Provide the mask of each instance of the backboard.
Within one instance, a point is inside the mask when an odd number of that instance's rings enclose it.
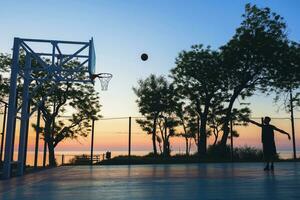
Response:
[[[94,45],[93,40],[93,38],[91,38],[89,48],[89,61],[88,68],[90,76],[94,74],[95,74],[96,62],[96,57]]]

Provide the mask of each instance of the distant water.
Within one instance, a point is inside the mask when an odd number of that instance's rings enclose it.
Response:
[[[62,164],[62,155],[64,155],[64,163],[68,163],[75,155],[84,155],[82,154],[90,155],[90,151],[57,151],[56,154],[56,159],[58,164]],[[278,152],[280,156],[280,158],[286,159],[293,158],[293,152],[291,151],[283,150],[279,151],[278,149]],[[34,164],[34,152],[30,150],[27,154],[27,160],[26,164],[29,165],[33,166]],[[118,156],[121,155],[128,155],[128,151],[112,151],[112,157]],[[38,155],[38,165],[42,167],[43,161],[43,152],[40,151]],[[130,154],[132,155],[138,155],[140,156],[145,155],[149,153],[149,151],[135,151]],[[94,155],[101,155],[101,160],[106,151],[94,151]],[[300,151],[297,151],[297,157],[300,157]],[[46,157],[46,164],[48,164],[48,154]],[[14,158],[16,161],[17,157],[17,153],[15,153]],[[179,152],[174,152],[177,153]]]
[[[55,155],[57,163],[60,164],[62,163],[62,155],[64,155],[64,163],[69,163],[71,159],[72,159],[77,155],[81,155],[85,154],[86,155],[90,155],[90,151],[56,151],[55,154],[57,155]],[[29,151],[28,153],[27,151],[27,157],[26,164],[32,166],[34,165],[34,153],[33,151]],[[121,155],[128,155],[128,151],[111,151],[112,157],[115,157]],[[41,151],[39,151],[38,156],[38,166],[42,166],[43,164],[43,152]],[[131,155],[136,155],[140,156],[145,155],[149,153],[149,151],[134,151],[136,152],[132,152]],[[94,151],[94,155],[100,155],[101,159],[103,159],[103,157],[106,152],[107,151]],[[48,163],[48,155],[47,153],[46,160],[46,166]],[[17,157],[17,153],[14,154],[14,158],[16,161]]]
[[[285,150],[283,150],[279,151],[278,149],[277,153],[279,153],[280,158],[285,159],[289,159],[293,158],[293,151]],[[296,151],[297,158],[299,158],[300,156],[300,151]]]

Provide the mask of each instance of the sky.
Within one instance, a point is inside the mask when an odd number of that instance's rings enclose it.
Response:
[[[93,36],[95,45],[97,61],[97,72],[109,72],[114,75],[109,85],[109,90],[104,92],[100,91],[100,83],[95,84],[100,94],[102,109],[101,114],[105,117],[115,117],[140,116],[135,102],[136,98],[131,87],[136,86],[139,79],[147,77],[151,73],[168,76],[169,70],[175,66],[174,61],[180,51],[189,49],[191,45],[196,44],[210,45],[214,50],[223,45],[230,39],[241,22],[245,4],[249,2],[260,7],[268,6],[272,10],[283,16],[287,22],[289,38],[296,41],[300,42],[300,28],[299,15],[300,1],[294,0],[281,1],[275,0],[261,1],[249,1],[239,0],[224,1],[212,0],[208,1],[200,0],[126,0],[45,0],[41,1],[35,0],[18,1],[14,0],[6,1],[0,0],[0,53],[10,53],[14,37],[67,40],[78,41],[87,41]],[[267,115],[274,117],[287,117],[288,113],[283,111],[277,112],[278,108],[273,102],[272,98],[258,93],[247,100],[250,104],[253,112],[252,116],[259,117]],[[150,57],[145,63],[140,58],[141,53],[147,53]],[[296,116],[300,116],[297,111]]]

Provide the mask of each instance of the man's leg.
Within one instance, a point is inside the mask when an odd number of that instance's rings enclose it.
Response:
[[[274,168],[274,157],[272,157],[271,160],[271,169],[273,172]]]
[[[269,170],[269,164],[270,160],[268,158],[266,161],[266,165],[264,169],[265,171]]]

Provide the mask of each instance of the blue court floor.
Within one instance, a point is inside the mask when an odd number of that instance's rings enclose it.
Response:
[[[300,199],[300,163],[276,163],[274,173],[262,171],[263,163],[224,163],[222,164],[192,164],[170,165],[144,165],[122,166],[70,166],[60,167],[26,175],[21,177],[0,181],[0,200],[9,200],[13,199],[24,200],[40,199],[43,200],[77,200],[100,199],[127,199],[125,200],[146,199],[224,199],[280,199],[284,200],[295,199]]]

